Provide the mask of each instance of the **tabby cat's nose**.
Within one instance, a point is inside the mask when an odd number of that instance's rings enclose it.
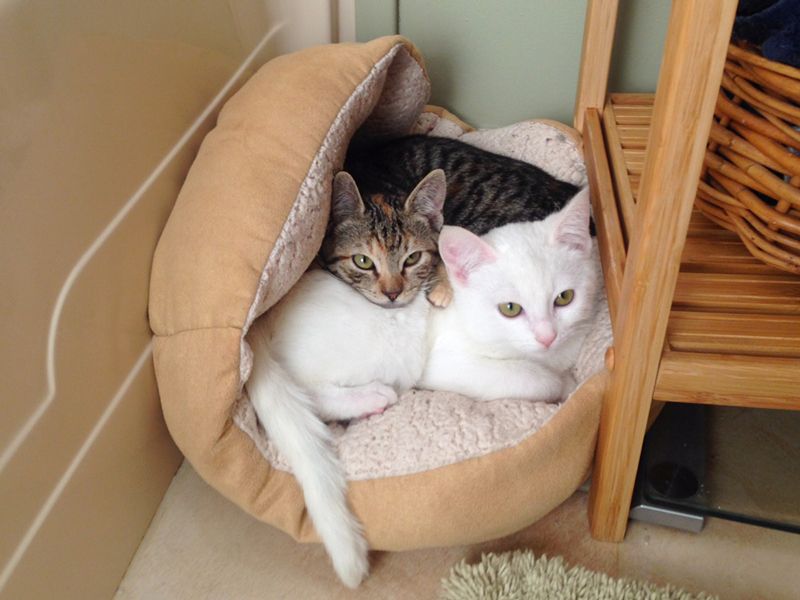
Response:
[[[395,291],[383,291],[384,295],[388,298],[393,302],[395,301],[402,291],[403,290],[399,290]]]

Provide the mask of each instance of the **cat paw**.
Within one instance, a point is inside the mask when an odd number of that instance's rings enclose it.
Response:
[[[436,286],[427,293],[427,299],[432,305],[441,308],[445,308],[451,303],[453,296],[453,291],[451,286],[446,282],[438,282]]]
[[[367,416],[384,412],[387,407],[397,402],[398,396],[393,387],[380,383],[373,383],[361,389],[359,393],[360,407],[363,416]]]
[[[387,402],[386,407],[390,406],[398,402],[399,396],[396,390],[392,387],[386,385],[386,389],[382,393]]]

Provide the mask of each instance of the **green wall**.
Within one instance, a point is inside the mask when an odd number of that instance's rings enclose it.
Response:
[[[432,103],[445,106],[476,127],[495,127],[534,117],[555,119],[571,124],[576,89],[587,0],[356,0],[357,38],[363,41],[379,36],[398,32],[412,40],[422,50],[433,84]],[[610,86],[611,91],[654,91],[670,4],[665,0],[621,0]]]

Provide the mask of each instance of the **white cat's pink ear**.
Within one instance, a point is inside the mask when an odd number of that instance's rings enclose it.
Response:
[[[439,231],[443,224],[443,218],[442,211],[446,195],[446,180],[444,171],[440,168],[432,171],[422,179],[407,198],[405,206],[405,211],[414,212],[423,216],[428,220],[434,230]]]
[[[494,249],[479,237],[463,228],[451,226],[443,226],[439,238],[439,252],[451,279],[463,284],[467,282],[471,273],[482,266],[494,262],[497,258]]]
[[[584,253],[589,252],[591,248],[591,240],[589,224],[591,208],[589,190],[588,186],[578,192],[560,211],[552,216],[554,222],[553,241],[557,244],[577,250]]]
[[[341,171],[334,177],[331,204],[331,217],[333,221],[337,223],[353,217],[362,215],[365,209],[362,199],[355,182],[351,175],[345,171]]]

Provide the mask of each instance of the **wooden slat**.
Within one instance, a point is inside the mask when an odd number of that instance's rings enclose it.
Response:
[[[682,271],[727,274],[735,273],[748,274],[781,275],[785,276],[785,272],[767,264],[753,256],[744,245],[738,235],[714,223],[698,210],[695,210],[691,218],[687,240],[682,258]]]
[[[736,273],[743,274],[759,274],[772,275],[780,272],[752,256],[738,239],[694,237],[691,233],[686,243],[682,257],[681,272],[730,274]]]
[[[688,235],[693,236],[700,237],[711,240],[739,240],[738,235],[723,228],[709,220],[703,213],[696,209],[693,212],[690,222]]]
[[[629,246],[622,287],[625,309],[617,312],[618,326],[614,333],[616,362],[604,399],[598,438],[597,455],[589,501],[589,517],[592,535],[600,540],[619,541],[624,536],[641,446],[659,367],[672,300],[706,146],[737,2],[733,0],[682,0],[672,5],[652,122],[652,128],[636,214],[636,223]]]
[[[609,102],[603,117],[603,123],[606,140],[606,146],[612,169],[611,169],[619,202],[619,208],[622,215],[621,227],[626,243],[630,238],[630,230],[634,223],[635,206],[624,156],[615,119],[616,115],[613,105]]]
[[[653,399],[663,401],[695,403],[760,408],[800,410],[800,359],[712,354],[667,352],[661,361]]]
[[[622,125],[617,118],[618,129],[622,147],[628,149],[646,149],[649,133],[649,119],[646,124],[636,125]]]
[[[612,326],[615,327],[620,298],[620,292],[625,262],[625,246],[604,143],[599,112],[590,108],[584,118],[584,129],[583,134],[585,159],[591,192],[593,217],[596,225],[599,250],[604,275]]]
[[[760,315],[756,318],[747,314],[699,312],[693,311],[673,310],[669,320],[667,336],[671,349],[678,351],[767,356],[800,358],[800,316],[782,316]]]
[[[587,3],[577,94],[574,112],[574,128],[583,132],[586,109],[592,108],[601,113],[605,104],[607,87],[618,9],[618,0],[593,0]]]
[[[632,193],[634,198],[634,202],[638,202],[639,193],[639,189],[641,181],[640,175],[632,175],[629,177]]]
[[[611,100],[615,105],[624,106],[641,106],[652,107],[654,103],[654,95],[650,93],[613,93],[609,95]]]
[[[640,163],[636,164],[630,164],[626,162],[626,167],[630,176],[632,177],[641,176],[643,173],[643,166],[645,166]]]
[[[633,106],[622,104],[618,104],[614,106],[617,117],[617,123],[620,125],[650,125],[650,121],[653,116],[653,106]]]
[[[642,167],[646,157],[644,149],[622,149],[623,155],[626,163],[641,163]],[[621,144],[619,148],[622,148]]]
[[[620,123],[618,118],[620,107],[612,104],[615,108],[615,113],[617,116],[617,124],[623,140],[624,141],[628,139],[633,140],[644,140],[646,141],[649,135],[651,120],[650,118],[647,122],[642,124],[628,124],[628,125]]]
[[[744,312],[775,315],[800,315],[800,278],[789,275],[695,273],[685,272],[679,275],[674,295],[674,304],[676,308],[688,308],[711,311]]]
[[[644,160],[639,160],[626,158],[625,163],[627,166],[628,171],[632,173],[635,172],[641,173],[643,169],[644,164]]]
[[[651,121],[651,114],[648,112],[637,112],[630,114],[618,114],[617,119],[618,124],[622,126],[638,126],[649,125]]]
[[[650,93],[645,94],[615,93],[611,93],[608,100],[617,108],[622,115],[648,114],[652,115],[654,94]],[[632,104],[639,98],[650,98],[650,104]]]

